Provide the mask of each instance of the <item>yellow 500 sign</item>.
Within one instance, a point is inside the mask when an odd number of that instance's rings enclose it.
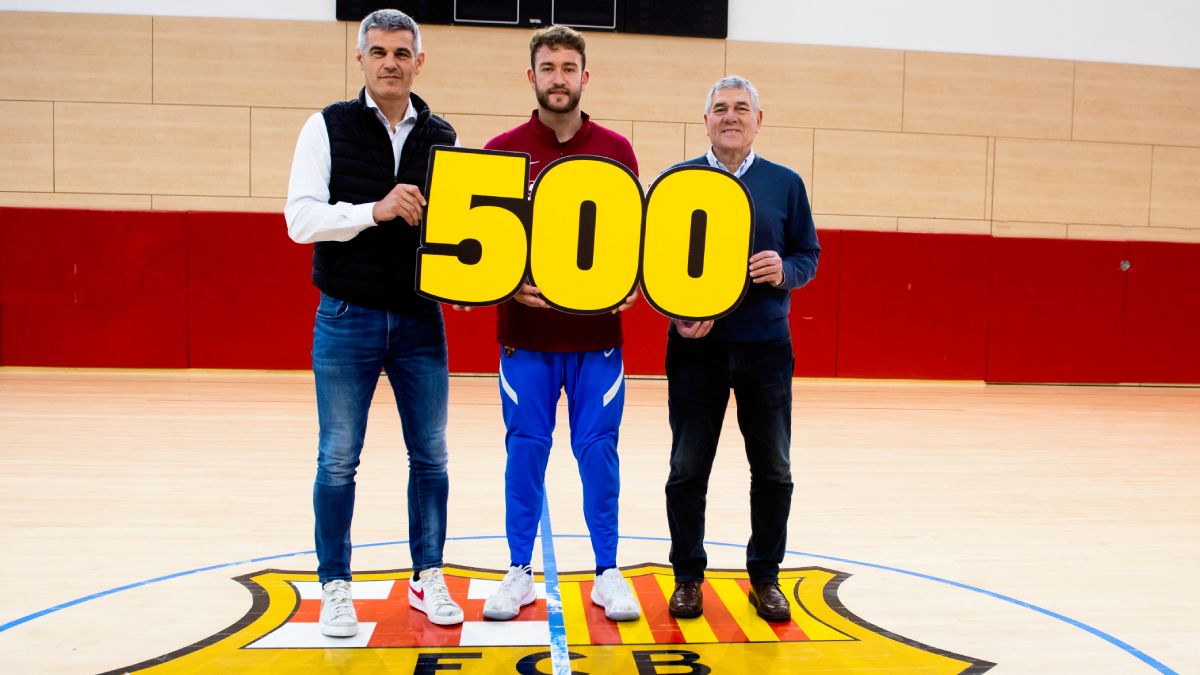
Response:
[[[712,319],[736,308],[748,286],[747,263],[752,245],[753,211],[750,195],[742,183],[726,173],[702,166],[678,167],[659,176],[645,197],[635,176],[626,167],[606,158],[579,155],[554,161],[542,172],[526,199],[529,156],[517,153],[438,147],[431,152],[427,204],[417,261],[417,292],[434,300],[466,305],[492,305],[513,296],[528,277],[548,304],[561,310],[583,314],[605,313],[618,307],[640,282],[648,302],[665,315],[682,319]]]

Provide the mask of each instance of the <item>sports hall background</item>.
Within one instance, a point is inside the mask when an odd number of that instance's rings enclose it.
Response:
[[[1200,383],[1200,68],[1102,62],[1089,53],[1067,58],[973,55],[936,50],[834,46],[738,39],[714,40],[589,32],[590,81],[583,109],[633,140],[646,186],[665,167],[707,148],[701,114],[706,86],[727,72],[747,76],[759,86],[766,118],[755,151],[799,170],[808,186],[824,250],[816,282],[795,294],[792,315],[799,376],[964,379],[994,381]],[[353,59],[356,25],[334,21],[155,16],[0,11],[0,366],[307,369],[316,294],[309,281],[310,248],[289,242],[281,215],[294,140],[304,118],[333,100],[356,95],[363,79]],[[525,79],[529,29],[424,26],[427,61],[414,89],[459,130],[464,145],[475,146],[526,118],[535,103]],[[1071,53],[1095,26],[1129,25],[1128,44],[1151,48],[1197,12],[1181,0],[1125,6],[1136,18],[1111,12],[1114,3],[1048,2],[1069,25],[1059,36]],[[495,372],[494,312],[486,309],[466,314],[446,312],[452,372]],[[665,321],[642,302],[626,315],[627,373],[662,373]],[[730,11],[779,18],[773,34],[787,36],[789,21],[806,16],[800,4],[734,0]],[[897,32],[940,20],[952,31],[973,18],[926,0]],[[992,33],[1003,44],[1005,26],[1033,25],[1011,41],[1054,45],[1033,14],[1027,21],[1000,21]],[[56,5],[106,13],[114,5],[92,1]],[[1018,13],[1046,3],[1018,2],[1005,5]],[[248,16],[271,2],[241,4]]]

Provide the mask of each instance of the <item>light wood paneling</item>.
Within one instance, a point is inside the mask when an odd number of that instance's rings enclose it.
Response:
[[[1109,241],[1149,241],[1179,243],[1200,243],[1200,228],[1191,229],[1187,228],[1152,227],[1135,226],[1072,224],[1068,224],[1066,238]]]
[[[689,159],[704,155],[711,148],[711,142],[707,135],[705,124],[685,124],[685,157]]]
[[[753,145],[755,153],[769,160],[789,167],[801,175],[811,202],[813,187],[812,173],[813,161],[813,130],[787,127],[772,127],[763,125]],[[685,158],[693,158],[706,153],[711,146],[704,124],[687,124],[685,130]]]
[[[249,196],[249,109],[220,107],[57,103],[55,107],[55,165],[57,190],[77,192],[126,193],[234,196]]]
[[[1062,223],[1027,222],[1014,221],[993,221],[991,233],[996,237],[1025,238],[1043,238],[1062,239],[1067,237],[1067,225]]]
[[[748,77],[758,89],[762,108],[773,124],[788,126],[834,129],[900,130],[903,92],[903,51],[728,41],[727,46],[726,73]]]
[[[583,99],[583,108],[598,117],[644,121],[675,122],[701,122],[707,87],[724,74],[725,52],[723,41],[709,39],[600,33],[587,33],[588,68],[591,72],[591,79]]]
[[[527,116],[537,104],[525,73],[529,67],[528,44],[532,31],[471,27],[422,25],[422,48],[426,53],[426,60],[412,90],[435,110],[445,114],[482,114]],[[355,59],[358,23],[345,23],[346,37],[346,98],[356,97],[363,84],[363,74]],[[585,110],[593,111],[586,105],[590,96],[584,93]]]
[[[898,218],[898,230],[902,232],[946,234],[961,234],[984,235],[991,234],[991,221],[985,220],[942,219],[919,218]]]
[[[671,123],[634,122],[631,141],[638,160],[640,178],[643,185],[648,186],[653,183],[664,170],[685,159],[684,150],[684,124]]]
[[[149,102],[151,98],[151,57],[152,47],[151,18],[133,16],[0,12],[0,99],[60,100],[100,102]]]
[[[987,164],[987,138],[875,132],[835,131],[817,129],[814,142],[814,210],[823,213],[965,219],[978,219],[984,215]]]
[[[478,115],[448,114],[445,119],[456,129],[461,146],[469,148],[481,148],[492,138],[499,134],[527,121],[529,117],[490,115]]]
[[[592,121],[621,135],[627,139],[632,139],[634,131],[634,122],[627,120],[605,119],[595,119]]]
[[[828,229],[874,231],[898,231],[898,219],[894,217],[820,214],[814,213],[814,220],[817,228]]]
[[[920,52],[907,52],[905,62],[903,126],[905,131],[1033,138],[1069,139],[1071,131],[1073,74],[1073,62],[1025,58]]]
[[[1150,221],[1150,225],[1200,229],[1200,149],[1165,147],[1154,147],[1153,152],[1153,178]]]
[[[190,104],[320,108],[341,97],[346,86],[340,60],[345,51],[345,34],[338,24],[332,22],[156,17],[154,21],[154,102]]]
[[[44,102],[0,101],[0,190],[13,191],[53,191],[53,103]]]
[[[251,112],[250,152],[251,166],[251,197],[286,197],[291,165],[297,137],[304,123],[316,111],[309,109],[288,109],[254,108]]]
[[[1150,187],[1151,147],[1077,142],[997,139],[993,218],[1002,220],[1096,224],[1145,225],[1148,219]]]
[[[216,211],[239,212],[270,212],[282,214],[286,200],[281,198],[230,197],[153,195],[151,208],[155,210],[174,211]]]
[[[58,193],[54,192],[8,192],[0,191],[0,206],[34,208],[88,209],[107,210],[149,210],[151,206],[151,195]]]
[[[986,191],[985,210],[984,219],[991,219],[993,215],[994,189],[995,163],[995,149],[996,139],[992,137],[988,137],[988,144],[987,173],[986,183],[987,187]]]
[[[1074,121],[1074,139],[1085,140],[1174,145],[1200,146],[1200,69],[1192,69],[1081,62],[1076,65]]]
[[[763,126],[754,142],[754,151],[768,160],[787,166],[801,175],[807,189],[811,194],[813,158],[813,143],[814,133],[812,129]]]

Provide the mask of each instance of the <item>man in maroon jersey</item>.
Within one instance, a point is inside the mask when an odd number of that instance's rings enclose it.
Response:
[[[615,563],[618,535],[619,463],[616,449],[624,396],[620,313],[634,302],[636,291],[613,313],[589,316],[569,314],[550,307],[535,286],[525,282],[514,298],[498,307],[498,339],[502,352],[499,376],[503,415],[506,426],[506,529],[511,565],[497,592],[485,602],[484,616],[496,620],[512,620],[535,596],[531,565],[532,551],[544,503],[545,477],[560,390],[566,390],[570,412],[571,443],[583,483],[584,511],[595,557],[596,579],[591,598],[613,620],[636,620],[640,615],[640,606]],[[552,26],[536,31],[530,43],[531,66],[527,74],[538,103],[529,121],[488,141],[486,149],[528,153],[531,184],[552,161],[572,155],[600,156],[615,160],[637,174],[637,162],[628,139],[597,124],[578,108],[589,78],[583,35],[568,27]]]

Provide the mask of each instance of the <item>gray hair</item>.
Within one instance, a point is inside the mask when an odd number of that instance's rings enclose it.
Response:
[[[369,30],[374,29],[380,30],[385,32],[408,31],[413,34],[413,41],[414,55],[421,53],[421,37],[418,25],[410,16],[398,10],[390,9],[379,9],[366,16],[361,23],[358,35],[357,50],[361,53],[366,47],[366,37]]]
[[[753,84],[746,78],[736,75],[730,75],[720,79],[714,83],[708,92],[706,99],[704,114],[708,115],[711,110],[713,99],[717,91],[731,88],[744,90],[749,92],[753,112],[757,113],[760,108],[758,92]]]

